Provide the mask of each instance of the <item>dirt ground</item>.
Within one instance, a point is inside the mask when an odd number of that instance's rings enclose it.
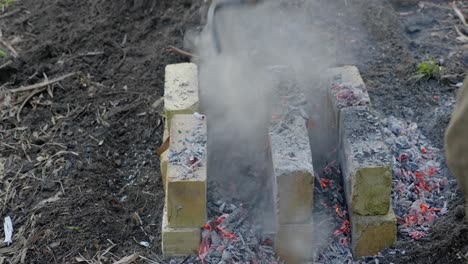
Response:
[[[1,217],[11,216],[17,233],[12,247],[0,247],[0,263],[75,263],[81,260],[99,260],[106,264],[137,252],[145,257],[159,262],[161,214],[164,202],[159,170],[159,161],[153,151],[161,144],[162,130],[161,103],[165,65],[188,60],[165,50],[170,45],[184,47],[184,34],[203,25],[207,5],[204,1],[98,0],[21,0],[8,7],[0,18],[2,37],[13,49],[0,45],[8,55],[0,64],[0,79],[3,89],[12,89],[78,72],[73,76],[52,85],[46,90],[40,89],[0,96],[0,203]],[[376,109],[383,115],[393,115],[416,121],[436,147],[443,147],[443,133],[449,120],[458,83],[462,81],[468,65],[468,44],[457,42],[453,25],[461,25],[446,1],[426,1],[423,7],[416,1],[321,0],[324,4],[322,23],[332,25],[337,16],[346,22],[328,28],[337,45],[343,47],[343,54],[337,54],[336,64],[355,64],[360,68]],[[458,193],[451,203],[452,210],[431,229],[431,237],[423,241],[399,243],[398,249],[406,251],[404,256],[385,253],[387,263],[465,263],[460,256],[468,251],[468,226],[460,217],[461,198]],[[432,58],[441,61],[444,71],[443,77],[420,82],[408,81],[414,75],[419,62]],[[468,3],[459,0],[459,6],[468,18]],[[139,245],[142,241],[150,243],[149,248]]]
[[[166,64],[181,62],[183,58],[166,52],[167,45],[182,46],[185,30],[200,25],[199,7],[202,1],[113,1],[35,0],[17,2],[8,11],[21,10],[1,21],[3,37],[17,50],[19,57],[0,70],[1,81],[9,88],[41,82],[46,75],[50,79],[75,71],[80,73],[55,85],[51,85],[52,97],[45,91],[29,100],[19,115],[20,122],[15,115],[25,98],[12,97],[13,108],[4,109],[0,127],[1,157],[5,159],[5,171],[0,180],[2,188],[1,201],[2,222],[5,215],[12,216],[18,239],[10,248],[0,248],[0,264],[3,256],[13,264],[24,258],[26,263],[75,263],[77,257],[89,260],[111,247],[116,259],[138,252],[146,252],[147,257],[160,253],[160,223],[164,200],[159,171],[159,161],[154,151],[161,143],[162,130],[161,107],[153,104],[163,95],[164,69]],[[151,246],[147,248],[137,244],[142,241],[149,242]]]

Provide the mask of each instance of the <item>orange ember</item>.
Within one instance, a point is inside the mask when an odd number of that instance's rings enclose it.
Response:
[[[328,179],[321,179],[321,184],[322,188],[327,188],[330,182]]]

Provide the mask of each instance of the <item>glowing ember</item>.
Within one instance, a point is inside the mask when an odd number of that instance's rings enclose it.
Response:
[[[249,210],[245,205],[237,206],[220,201],[214,202],[208,202],[207,205],[209,209],[208,214],[212,220],[208,221],[203,228],[201,244],[199,245],[198,260],[204,264],[233,263],[277,263],[275,253],[270,240],[262,236],[262,231],[258,225],[252,224],[253,220],[249,218]]]
[[[327,188],[330,182],[329,180],[325,179],[321,179],[321,184],[322,188]]]
[[[446,198],[451,189],[445,177],[440,172],[440,161],[443,157],[443,153],[439,150],[431,147],[425,142],[425,138],[418,130],[416,123],[403,122],[393,117],[388,117],[385,123],[384,133],[387,138],[386,141],[394,153],[393,171],[394,175],[393,180],[392,202],[395,213],[403,220],[399,222],[399,232],[414,240],[420,239],[427,236],[428,227],[434,223],[439,217],[447,212],[447,205]]]
[[[204,229],[202,233],[202,241],[200,245],[199,252],[199,257],[202,262],[205,263],[204,261],[208,252],[211,247],[211,231],[216,231],[220,233],[221,238],[231,239],[229,240],[237,241],[237,237],[233,234],[232,233],[225,230],[226,229],[220,226],[223,222],[225,219],[229,217],[229,214],[223,214],[214,221],[211,221],[206,224],[205,223]]]

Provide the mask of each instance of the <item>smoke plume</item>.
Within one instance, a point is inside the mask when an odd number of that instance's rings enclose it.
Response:
[[[207,114],[208,124],[208,172],[209,180],[214,182],[222,198],[234,200],[255,205],[255,209],[267,230],[274,227],[271,199],[268,195],[270,186],[271,169],[266,161],[268,157],[268,129],[275,101],[280,93],[283,96],[298,96],[309,101],[309,107],[305,110],[309,116],[313,110],[324,109],[325,94],[320,82],[320,73],[335,61],[333,46],[329,45],[327,33],[320,23],[321,1],[294,1],[266,1],[255,5],[247,4],[240,4],[221,9],[215,13],[212,25],[208,25],[196,43],[197,54],[201,55],[198,60],[201,95],[201,109]],[[312,148],[319,149],[326,147],[315,141]],[[316,237],[316,241],[326,241],[324,234]],[[306,244],[303,251],[310,251]],[[213,26],[217,33],[213,35]],[[303,97],[310,94],[309,98]]]

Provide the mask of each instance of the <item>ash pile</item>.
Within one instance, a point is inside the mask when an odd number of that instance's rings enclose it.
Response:
[[[223,202],[221,199],[214,202],[208,202],[208,213],[210,221],[203,227],[202,234],[202,240],[200,246],[199,259],[204,263],[214,263],[218,264],[231,263],[282,263],[277,260],[273,246],[273,240],[271,236],[266,235],[262,223],[257,220],[252,212],[254,208],[244,204],[236,204]]]
[[[399,238],[403,240],[417,240],[427,238],[429,228],[438,219],[443,215],[447,213],[447,203],[455,197],[456,189],[456,185],[454,180],[449,180],[445,175],[446,169],[444,165],[444,156],[442,150],[432,147],[429,141],[420,131],[416,123],[400,120],[391,116],[383,121],[386,140],[394,155],[393,166],[393,178],[392,201],[394,211],[398,218],[398,228]]]

